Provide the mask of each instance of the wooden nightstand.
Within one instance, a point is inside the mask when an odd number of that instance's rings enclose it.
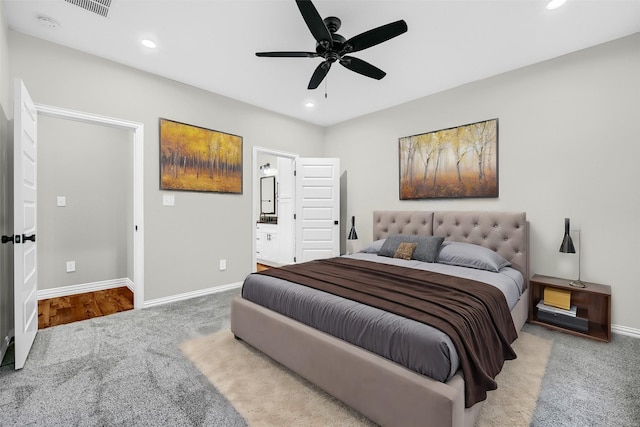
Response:
[[[560,330],[574,335],[586,337],[600,341],[609,342],[611,338],[611,287],[607,285],[585,282],[586,288],[577,288],[569,285],[570,280],[540,275],[534,275],[530,280],[530,296],[529,323],[542,325],[551,329]],[[583,332],[571,329],[538,319],[538,310],[536,306],[543,297],[545,287],[549,287],[571,291],[571,304],[577,306],[577,316],[588,319],[588,332]]]

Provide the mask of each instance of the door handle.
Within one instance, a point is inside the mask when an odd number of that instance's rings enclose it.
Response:
[[[22,239],[24,244],[27,241],[31,241],[35,243],[36,241],[36,236],[37,235],[33,234],[29,236],[24,235],[26,234],[22,234]]]
[[[10,236],[2,235],[1,240],[2,243],[13,243],[14,241],[14,236],[12,235]]]

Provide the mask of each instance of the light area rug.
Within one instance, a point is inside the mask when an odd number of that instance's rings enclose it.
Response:
[[[181,346],[182,351],[209,380],[231,403],[251,426],[375,426],[372,422],[357,412],[245,343],[235,339],[230,331],[226,330],[185,342]],[[518,356],[515,360],[506,362],[501,372],[496,378],[498,389],[489,393],[477,423],[478,427],[499,426],[529,426],[534,410],[551,349],[552,341],[522,331],[513,346]]]

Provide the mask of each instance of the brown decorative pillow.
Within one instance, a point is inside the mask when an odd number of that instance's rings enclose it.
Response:
[[[394,254],[394,258],[399,258],[409,260],[412,258],[413,253],[417,246],[417,243],[402,242],[399,245]]]

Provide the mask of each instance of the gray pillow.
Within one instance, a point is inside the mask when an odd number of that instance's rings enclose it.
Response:
[[[503,268],[511,265],[511,263],[497,253],[487,248],[481,246],[468,243],[456,242],[447,242],[442,245],[436,262],[450,265],[454,265],[479,269],[496,272]]]
[[[438,252],[442,243],[445,238],[430,236],[421,236],[393,235],[389,235],[377,254],[380,256],[393,257],[399,245],[404,242],[411,243],[417,243],[417,247],[413,253],[412,258],[413,259],[425,262],[435,262],[437,258]]]
[[[395,234],[396,235],[389,235],[381,247],[378,253],[379,256],[393,257],[399,245],[404,242],[413,243],[418,243],[419,236],[411,236]]]
[[[439,251],[444,240],[443,237],[428,236],[424,236],[419,238],[417,247],[413,253],[412,258],[421,261],[425,262],[432,263],[436,262],[438,255]]]
[[[386,239],[379,239],[381,240],[377,240],[366,246],[362,249],[359,251],[362,253],[375,253],[377,254],[380,250]]]

